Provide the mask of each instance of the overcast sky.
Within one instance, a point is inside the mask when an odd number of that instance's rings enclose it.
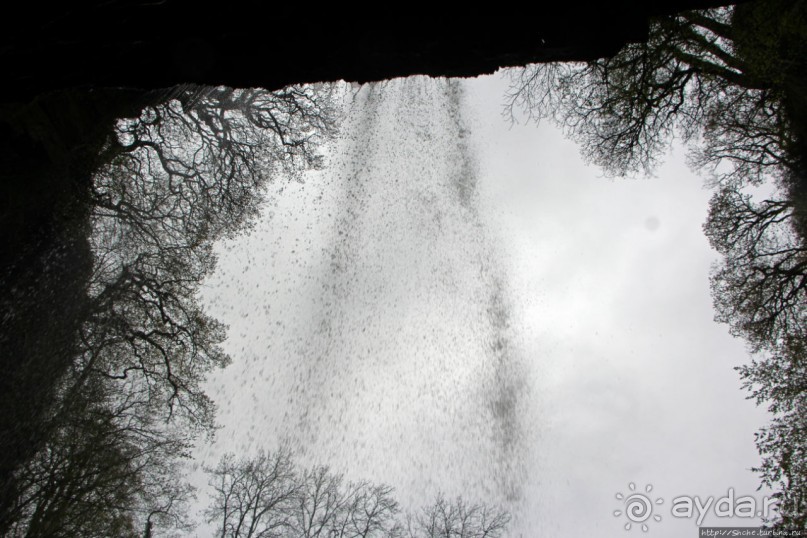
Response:
[[[651,537],[697,536],[696,522],[669,516],[673,496],[723,496],[733,487],[737,496],[757,494],[758,477],[749,469],[759,462],[752,435],[768,419],[743,393],[734,367],[748,360],[744,345],[713,320],[708,276],[716,257],[702,233],[710,193],[684,163],[685,149],[676,146],[652,179],[609,179],[580,160],[577,147],[550,125],[509,125],[499,116],[507,80],[498,75],[454,83],[418,78],[365,87],[346,102],[349,110],[340,139],[330,146],[327,169],[307,175],[304,183],[278,181],[253,232],[219,247],[220,265],[202,291],[210,313],[231,326],[225,346],[235,363],[210,379],[209,390],[218,403],[222,429],[215,444],[197,449],[199,461],[210,465],[226,450],[249,453],[287,441],[298,447],[303,464],[324,463],[352,477],[390,483],[405,506],[426,504],[438,493],[503,504],[515,515],[512,536],[629,536],[643,531],[622,529],[627,519],[612,514],[625,506],[614,497],[632,482],[666,501],[654,510],[663,521],[648,521]],[[751,526],[757,521],[710,518],[705,524]]]

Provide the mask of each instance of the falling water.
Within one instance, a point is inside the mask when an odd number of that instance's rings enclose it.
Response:
[[[525,409],[529,389],[516,334],[511,292],[494,231],[483,214],[471,133],[464,115],[462,82],[413,78],[363,86],[346,92],[347,112],[340,141],[332,148],[327,169],[279,189],[271,199],[262,220],[250,236],[222,248],[219,273],[208,283],[205,297],[213,314],[230,324],[228,349],[235,363],[212,379],[210,393],[219,404],[219,420],[224,425],[216,449],[250,453],[259,448],[274,449],[282,439],[296,447],[304,463],[324,463],[353,477],[390,483],[403,505],[420,506],[439,491],[513,508],[522,498],[526,475]]]

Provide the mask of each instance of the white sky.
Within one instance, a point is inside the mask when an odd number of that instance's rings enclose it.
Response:
[[[208,389],[219,404],[222,429],[215,445],[198,448],[199,461],[209,465],[226,449],[247,453],[288,440],[302,448],[301,462],[328,464],[352,477],[390,483],[404,505],[424,505],[438,492],[496,502],[515,491],[513,536],[629,536],[642,530],[624,531],[615,492],[629,493],[628,482],[654,485],[653,494],[664,498],[661,522],[649,522],[654,537],[698,536],[695,521],[670,517],[670,500],[678,495],[724,496],[730,486],[738,496],[757,494],[758,478],[749,468],[759,463],[752,435],[768,419],[743,393],[734,366],[748,360],[742,342],[731,338],[725,326],[714,323],[708,280],[710,266],[717,258],[702,233],[710,193],[684,165],[684,148],[676,148],[652,179],[604,179],[598,169],[582,164],[576,146],[550,125],[509,125],[499,116],[506,82],[500,75],[461,82],[458,114],[444,83],[420,78],[360,92],[340,140],[331,147],[328,169],[308,175],[304,184],[279,185],[252,233],[220,247],[220,265],[202,293],[210,313],[231,326],[226,347],[235,363],[212,377]],[[757,521],[711,518],[705,524],[753,526]],[[512,411],[495,412],[492,403],[514,393]],[[490,352],[496,342],[504,342],[500,355]]]

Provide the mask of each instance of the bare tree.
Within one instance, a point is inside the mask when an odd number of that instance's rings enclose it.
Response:
[[[374,485],[367,482],[345,482],[343,475],[332,473],[327,467],[319,466],[305,470],[296,470],[287,448],[273,453],[261,452],[254,457],[236,460],[232,454],[225,455],[215,468],[207,469],[214,492],[213,502],[206,512],[208,522],[217,524],[218,535],[224,538],[261,538],[278,536],[301,538],[373,538],[398,536],[399,526],[397,521],[398,505],[392,496],[392,488],[385,485]]]
[[[336,538],[372,538],[397,536],[398,526],[396,519],[398,505],[392,496],[392,488],[385,485],[373,485],[367,482],[345,483],[343,475],[332,473],[326,466],[318,466],[303,472],[301,476],[302,486],[294,516],[294,530],[292,535],[307,538],[321,537]]]
[[[494,538],[501,537],[506,530],[511,517],[504,511],[482,504],[469,504],[460,497],[452,501],[447,501],[441,493],[432,505],[422,508],[420,514],[408,517],[406,534],[407,538]]]
[[[730,324],[734,333],[747,339],[754,349],[774,348],[789,335],[804,334],[807,327],[807,246],[798,233],[795,205],[793,201],[786,199],[767,199],[755,202],[750,194],[745,194],[734,184],[720,189],[711,200],[709,218],[703,228],[713,247],[725,257],[712,276],[713,294],[718,320]]]
[[[301,537],[310,538],[321,536],[329,536],[339,525],[345,506],[343,487],[343,476],[330,473],[329,467],[319,466],[303,472],[300,479],[302,485],[294,516],[294,534]]]
[[[331,532],[334,537],[345,538],[349,537],[362,538],[399,537],[402,530],[396,519],[400,507],[393,497],[393,488],[385,484],[376,485],[366,482],[350,483],[346,495],[345,508],[336,528]]]
[[[225,455],[214,469],[206,469],[211,478],[210,483],[214,491],[214,501],[206,512],[209,522],[219,524],[218,535],[222,538],[264,538],[287,535],[292,525],[291,519],[300,490],[290,452],[284,448],[274,453],[261,452],[254,458],[236,460],[233,454]]]

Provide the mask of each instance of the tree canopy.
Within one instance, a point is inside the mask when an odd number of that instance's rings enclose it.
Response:
[[[180,87],[154,105],[144,108],[139,117],[119,120],[115,136],[103,148],[86,203],[90,218],[89,243],[92,265],[75,312],[64,313],[75,320],[66,371],[47,373],[56,377],[53,398],[34,427],[40,434],[33,455],[16,464],[1,497],[0,534],[15,536],[122,536],[152,534],[159,528],[185,528],[188,523],[183,512],[191,493],[182,480],[182,460],[189,457],[190,442],[215,431],[214,404],[201,388],[207,372],[230,363],[221,346],[226,328],[204,312],[197,299],[198,286],[216,265],[211,245],[218,238],[234,235],[248,227],[257,213],[267,184],[277,178],[292,179],[304,169],[322,165],[318,147],[335,132],[335,113],[329,85],[276,90]],[[14,403],[23,409],[29,402]]]
[[[581,145],[584,157],[614,175],[653,171],[661,154],[676,133],[689,142],[697,143],[692,155],[693,165],[716,168],[717,180],[724,182],[734,179],[744,183],[758,183],[771,174],[773,168],[791,165],[792,156],[787,151],[794,146],[783,105],[784,93],[773,73],[782,74],[744,51],[734,38],[740,32],[735,22],[735,8],[686,12],[652,21],[647,42],[629,44],[614,56],[583,64],[539,64],[514,72],[504,111],[511,119],[518,119],[521,110],[534,120],[553,119]]]
[[[689,164],[706,172],[715,191],[704,230],[713,247],[724,256],[710,277],[717,321],[729,324],[731,333],[746,340],[752,352],[764,358],[739,369],[744,382],[758,402],[768,401],[774,421],[757,435],[757,445],[764,459],[760,471],[764,484],[780,488],[780,526],[802,528],[807,509],[803,467],[794,463],[803,457],[807,442],[803,421],[805,347],[802,340],[807,331],[807,5],[804,0],[761,0],[730,7],[686,12],[653,20],[647,42],[630,44],[614,56],[582,64],[544,64],[513,72],[504,112],[513,122],[523,114],[535,121],[550,119],[581,145],[582,156],[612,175],[651,174],[675,135],[690,145]],[[747,190],[766,183],[772,194],[760,199]],[[770,371],[788,372],[787,378],[777,380]]]

